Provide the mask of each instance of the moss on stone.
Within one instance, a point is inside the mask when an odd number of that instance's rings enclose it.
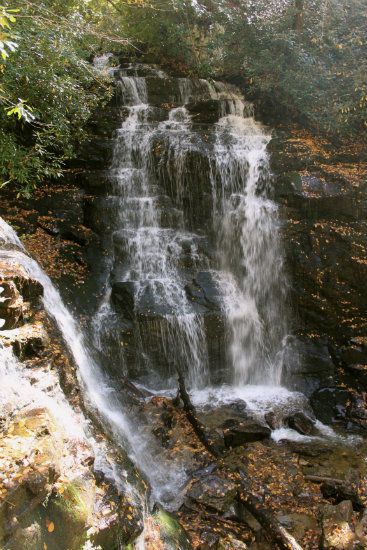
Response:
[[[184,529],[175,516],[166,511],[161,505],[155,504],[153,512],[153,517],[155,524],[159,525],[161,538],[165,545],[165,549],[170,550],[192,550],[192,548],[187,535]]]

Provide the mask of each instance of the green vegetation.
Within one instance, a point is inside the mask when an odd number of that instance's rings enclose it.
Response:
[[[0,68],[0,171],[1,185],[12,182],[17,184],[21,192],[27,195],[42,179],[61,176],[65,161],[76,154],[78,144],[83,138],[84,126],[91,113],[98,103],[106,101],[110,97],[112,88],[107,76],[96,72],[86,59],[92,54],[96,55],[100,49],[103,38],[94,24],[97,14],[89,9],[87,2],[80,2],[78,6],[70,0],[55,3],[51,0],[32,2],[17,0],[0,7],[3,53]]]
[[[27,194],[42,180],[60,176],[67,160],[76,155],[90,115],[97,106],[108,101],[112,93],[112,86],[106,74],[96,71],[90,61],[95,56],[109,51],[138,60],[162,64],[187,76],[226,78],[242,86],[248,98],[260,101],[271,111],[301,122],[314,130],[330,135],[358,139],[367,131],[367,13],[364,0],[155,0],[148,2],[141,0],[16,0],[3,2],[0,9],[0,185],[15,183],[21,192]]]
[[[265,100],[270,107],[286,116],[302,121],[314,130],[333,135],[354,136],[366,131],[367,121],[367,8],[364,0],[197,0],[158,0],[147,6],[141,5],[133,12],[125,13],[125,34],[138,43],[148,59],[157,63],[166,61],[189,74],[193,74],[231,79],[243,86],[248,97]]]

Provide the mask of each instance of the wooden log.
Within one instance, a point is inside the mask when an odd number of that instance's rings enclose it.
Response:
[[[240,470],[238,470],[241,489],[238,493],[238,499],[263,527],[281,550],[302,550],[302,548],[297,542],[277,520],[269,510],[265,509],[261,501],[256,496],[252,494],[248,485],[245,474]]]
[[[179,386],[179,390],[180,394],[187,417],[200,441],[204,446],[209,453],[216,458],[220,456],[218,451],[212,442],[208,439],[203,426],[200,423],[197,417],[195,409],[186,390],[183,376],[181,370],[175,365],[176,370],[178,375]]]
[[[345,483],[345,481],[326,476],[311,475],[310,473],[310,475],[306,475],[303,477],[308,480],[317,483],[331,483],[340,485]]]

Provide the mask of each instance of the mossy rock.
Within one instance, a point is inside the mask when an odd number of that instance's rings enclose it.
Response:
[[[51,500],[47,508],[47,532],[46,543],[49,550],[77,550],[82,547],[87,538],[87,532],[92,520],[95,500],[95,489],[93,478],[76,478],[65,486],[63,492],[59,492],[57,496]]]
[[[18,550],[22,549],[33,550],[41,550],[43,547],[43,543],[42,530],[40,525],[36,522],[26,527],[17,529],[14,535],[7,541],[6,548],[10,550]]]
[[[154,534],[159,534],[161,540],[164,545],[164,550],[192,550],[192,547],[185,531],[175,516],[166,511],[160,504],[156,503],[153,510],[152,519],[152,527],[156,533]]]

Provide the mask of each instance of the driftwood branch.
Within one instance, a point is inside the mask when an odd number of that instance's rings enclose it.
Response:
[[[176,370],[178,375],[179,387],[179,391],[184,407],[187,417],[200,441],[204,446],[209,453],[216,458],[219,458],[219,453],[212,442],[208,439],[204,427],[200,423],[197,417],[195,409],[186,390],[184,378],[180,369],[175,365]]]
[[[269,534],[274,541],[281,550],[302,550],[302,548],[297,542],[292,535],[290,535],[284,527],[279,524],[272,513],[263,507],[263,505],[259,499],[251,493],[247,483],[245,474],[240,470],[238,470],[240,478],[239,481],[242,489],[238,492],[238,499],[244,506],[256,519]]]
[[[304,478],[312,482],[319,483],[331,483],[339,485],[341,485],[345,483],[345,481],[326,476],[310,475],[305,475]]]

